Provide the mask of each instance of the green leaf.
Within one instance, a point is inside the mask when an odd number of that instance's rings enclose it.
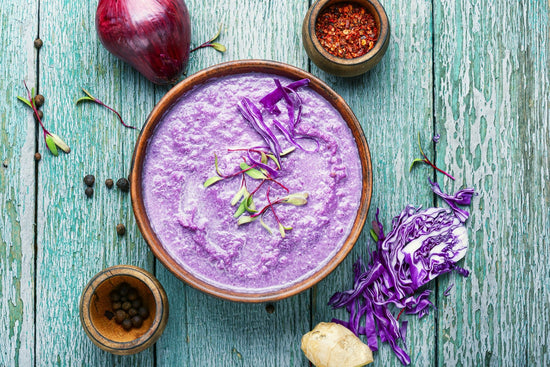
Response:
[[[238,220],[237,223],[239,225],[250,223],[256,220],[258,217],[245,216],[241,216]]]
[[[247,199],[242,201],[245,201],[245,207],[246,211],[252,213],[256,213],[257,211],[253,200],[253,196],[252,195],[248,195]]]
[[[418,143],[420,151],[422,156],[426,156],[425,155],[422,149],[420,141],[420,133],[418,133]]]
[[[203,185],[204,187],[205,188],[206,188],[218,182],[219,181],[223,180],[223,177],[215,176],[213,176],[206,180]]]
[[[247,190],[245,186],[241,186],[240,190],[234,195],[230,203],[232,205],[230,206],[235,206],[239,201],[241,198],[247,194],[248,194]]]
[[[267,155],[263,152],[261,152],[261,163],[266,164],[267,164],[268,159]]]
[[[58,151],[55,143],[53,137],[52,139],[51,135],[47,134],[45,137],[45,139],[47,146],[50,151],[54,156],[58,156]]]
[[[418,158],[413,160],[409,169],[409,171],[410,173],[413,167],[416,163],[423,163],[425,162],[424,159],[423,159]]]
[[[260,222],[263,227],[267,230],[269,234],[272,234],[273,233],[271,228],[263,221],[263,216],[264,215],[260,216]]]
[[[298,193],[290,194],[281,200],[284,204],[285,203],[297,206],[301,206],[307,204],[308,192],[303,192],[305,193]]]
[[[280,153],[280,156],[284,156],[291,153],[292,152],[296,149],[295,147],[291,147],[285,150]]]
[[[219,37],[221,33],[223,27],[223,23],[222,25],[221,23],[217,33],[206,43],[211,43]]]
[[[254,179],[258,179],[262,180],[263,179],[267,179],[266,175],[264,174],[260,171],[254,168],[250,168],[250,166],[244,162],[241,162],[240,165],[241,170],[246,170],[245,173],[249,176]]]
[[[56,145],[62,150],[66,153],[70,153],[71,149],[70,148],[58,135],[51,133],[50,134],[50,135],[55,144]]]
[[[272,154],[268,154],[267,156],[275,162],[279,170],[280,168],[281,170],[281,167],[277,158]]]
[[[243,214],[246,210],[246,204],[247,198],[245,195],[245,197],[240,203],[240,204],[237,209],[233,216],[235,217],[233,218],[237,218]]]
[[[221,44],[216,42],[212,42],[210,45],[216,50],[223,53],[224,52],[226,51],[226,47],[225,46]]]
[[[223,176],[220,171],[219,169],[218,162],[218,158],[216,154],[214,154],[215,160],[215,169],[216,171],[219,176]]]
[[[371,238],[372,237],[377,244],[379,240],[379,239],[374,230],[372,228],[370,231]]]
[[[77,100],[76,99],[76,104],[81,103],[79,102],[90,101],[95,102],[95,99],[90,97],[88,97],[84,96],[86,97],[82,97]]]
[[[31,108],[32,108],[32,106],[30,102],[30,101],[25,98],[18,96],[17,95],[17,99],[21,101]]]

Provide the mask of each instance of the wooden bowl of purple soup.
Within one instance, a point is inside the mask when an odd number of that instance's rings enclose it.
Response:
[[[155,256],[177,277],[194,288],[223,299],[241,302],[260,302],[277,301],[309,289],[333,271],[353,248],[365,223],[372,195],[372,169],[369,148],[359,121],[343,98],[322,81],[304,70],[279,62],[260,60],[244,60],[223,63],[197,72],[173,87],[152,110],[135,146],[130,177],[132,206],[139,229]]]

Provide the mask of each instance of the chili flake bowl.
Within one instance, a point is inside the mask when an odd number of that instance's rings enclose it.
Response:
[[[169,91],[154,108],[142,130],[135,147],[130,178],[132,205],[138,227],[153,253],[174,275],[194,288],[223,299],[241,302],[260,302],[275,301],[294,295],[311,287],[329,274],[346,256],[353,247],[360,234],[367,215],[372,193],[372,169],[369,149],[359,122],[345,101],[322,81],[305,71],[283,63],[261,60],[240,60],[212,66],[186,78]],[[209,177],[198,179],[194,173],[208,171],[214,172],[214,150],[202,151],[203,147],[210,147],[212,138],[217,143],[227,138],[226,133],[247,123],[227,126],[243,119],[240,115],[236,117],[227,111],[238,111],[236,106],[218,105],[232,99],[236,87],[238,92],[251,84],[241,83],[243,77],[252,83],[260,79],[269,81],[269,88],[262,84],[261,91],[274,87],[273,78],[281,78],[285,83],[308,79],[307,95],[317,98],[340,118],[349,138],[346,144],[356,150],[356,160],[345,162],[353,169],[355,193],[353,197],[353,211],[339,210],[346,220],[337,234],[339,241],[329,252],[317,251],[323,261],[307,263],[307,273],[291,272],[290,281],[268,286],[221,284],[227,279],[249,280],[247,272],[243,277],[239,271],[242,262],[237,261],[235,266],[231,267],[217,259],[212,260],[207,250],[223,249],[235,245],[242,257],[248,259],[258,255],[251,248],[264,250],[267,244],[246,236],[246,231],[253,230],[238,227],[228,200],[218,206],[211,202],[204,204],[205,196],[214,191],[205,191],[203,183]],[[224,222],[211,233],[211,241],[205,245],[196,243],[195,233],[204,233],[188,221],[212,209],[216,218],[208,217],[196,225],[214,222],[221,214],[220,210],[227,211],[230,222]],[[281,255],[289,255],[285,260],[277,260],[276,264],[299,262],[304,258],[313,258],[310,253],[299,255],[295,251],[297,244],[307,252],[319,246],[319,242],[301,239],[301,243],[292,242],[292,246],[281,250]],[[269,279],[280,282],[280,268],[276,267],[254,278],[254,282]],[[195,110],[195,106],[209,106],[218,102],[215,112],[225,111],[217,117],[208,117],[208,111]],[[159,174],[151,171],[152,167],[159,167],[165,162],[172,162],[168,167],[162,166],[161,175],[168,178],[165,184],[159,181]],[[257,221],[256,231],[263,231],[261,235],[268,242],[279,232],[268,235]],[[285,240],[294,236],[295,231],[306,230],[301,226],[292,230]],[[194,167],[192,171],[177,169],[188,163]],[[166,216],[166,228],[158,222],[160,216]],[[192,263],[184,263],[177,255],[191,258]],[[213,271],[219,279],[209,278],[206,269]],[[181,146],[187,139],[191,142],[181,150],[171,150]],[[180,216],[186,209],[193,212],[185,217]],[[238,232],[239,240],[228,236]],[[213,96],[216,102],[208,101],[206,96]],[[227,154],[227,146],[222,146],[223,154]],[[179,189],[177,196],[167,196]],[[328,126],[326,120],[316,119],[320,122]],[[315,231],[316,238],[325,238]],[[164,234],[159,229],[169,228]],[[321,221],[312,215],[312,221]],[[177,124],[166,123],[179,120]],[[235,78],[240,81],[231,84]],[[224,135],[213,138],[214,134]],[[257,89],[253,86],[246,90]]]
[[[86,286],[83,291],[80,302],[80,320],[85,332],[95,345],[108,352],[119,355],[128,355],[138,353],[151,346],[160,338],[167,324],[169,309],[167,296],[162,286],[153,275],[141,268],[129,265],[119,265],[104,269],[93,277]],[[144,320],[140,327],[124,330],[120,324],[116,323],[111,304],[111,292],[125,282],[137,291],[143,305],[147,310],[149,314]]]
[[[376,0],[317,0],[309,9],[304,19],[302,30],[302,39],[305,50],[311,60],[321,69],[331,74],[344,77],[351,77],[361,75],[374,67],[383,57],[388,47],[390,36],[390,24],[383,6]],[[315,28],[319,17],[327,7],[342,3],[350,3],[365,8],[367,12],[373,16],[378,32],[378,38],[373,48],[363,55],[355,58],[348,59],[335,56],[327,51],[321,44],[316,35]]]

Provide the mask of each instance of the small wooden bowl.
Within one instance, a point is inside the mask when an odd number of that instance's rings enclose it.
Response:
[[[338,76],[347,77],[353,77],[364,73],[371,69],[381,60],[387,49],[390,37],[390,24],[383,6],[376,0],[317,0],[309,9],[304,19],[302,30],[302,37],[305,50],[309,57],[318,67],[327,72]],[[363,7],[373,16],[379,31],[379,37],[374,47],[364,55],[353,59],[348,59],[337,57],[329,53],[320,43],[316,35],[315,28],[318,16],[328,7],[338,3],[353,3]]]
[[[210,67],[186,78],[169,91],[158,103],[150,114],[146,123],[141,131],[134,150],[130,180],[132,205],[137,224],[142,234],[155,256],[177,277],[195,288],[214,296],[233,301],[244,302],[260,302],[277,301],[308,289],[328,275],[347,255],[353,247],[361,232],[367,216],[372,194],[372,169],[370,153],[361,125],[344,99],[321,80],[301,69],[282,63],[264,60],[238,60],[224,63]],[[287,77],[294,80],[309,78],[309,87],[328,101],[342,116],[348,125],[356,142],[361,161],[362,173],[362,193],[357,213],[349,213],[355,216],[355,220],[343,245],[325,265],[309,277],[280,290],[261,292],[247,292],[224,289],[206,281],[187,270],[176,261],[164,247],[151,225],[146,210],[142,192],[142,174],[149,140],[153,138],[155,129],[161,121],[165,113],[177,102],[179,98],[197,86],[216,78],[250,72],[267,73]]]
[[[152,274],[140,268],[129,265],[120,265],[105,269],[92,278],[83,291],[80,302],[80,319],[85,332],[95,345],[108,352],[119,355],[128,355],[137,353],[153,345],[163,333],[168,319],[169,309],[167,296],[162,286]],[[144,320],[141,328],[133,328],[127,331],[112,318],[107,317],[106,312],[112,311],[110,296],[110,292],[125,282],[136,289],[141,298],[143,303],[149,309],[149,317]]]

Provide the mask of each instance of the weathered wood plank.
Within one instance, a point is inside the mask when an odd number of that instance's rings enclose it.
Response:
[[[32,365],[34,361],[34,274],[35,168],[34,155],[36,147],[36,130],[32,112],[22,103],[16,100],[16,96],[26,96],[23,84],[24,79],[32,87],[36,82],[36,62],[37,52],[32,44],[38,33],[38,1],[29,1],[23,8],[18,1],[4,1],[0,9],[0,21],[2,25],[0,57],[0,88],[3,94],[3,107],[0,113],[0,208],[0,220],[0,366]]]
[[[154,350],[150,349],[132,357],[116,357],[100,350],[85,336],[79,321],[78,305],[82,289],[94,274],[106,267],[119,264],[132,264],[153,271],[154,258],[148,250],[135,226],[129,195],[115,188],[108,190],[104,183],[107,178],[117,179],[128,176],[133,146],[139,132],[123,127],[112,112],[95,104],[87,103],[75,105],[75,100],[83,94],[80,88],[84,87],[97,97],[118,110],[130,125],[141,126],[154,104],[155,87],[132,69],[108,53],[97,40],[94,24],[97,2],[81,3],[60,0],[41,3],[40,25],[44,45],[40,59],[40,84],[47,101],[44,107],[45,122],[52,131],[63,137],[72,148],[72,153],[51,157],[40,140],[40,150],[44,157],[39,170],[38,218],[37,297],[37,365],[154,365]],[[93,174],[96,178],[94,197],[88,199],[84,193],[83,176]],[[128,229],[126,236],[117,236],[115,228],[118,222],[125,224]]]
[[[549,23],[550,4],[546,1],[435,1],[436,109],[437,129],[443,134],[438,162],[456,174],[457,181],[441,180],[448,192],[464,186],[474,186],[479,193],[472,208],[472,217],[469,223],[470,247],[464,265],[473,271],[469,278],[457,280],[450,297],[440,296],[440,312],[438,356],[440,365],[518,365],[549,365],[549,309],[550,304],[549,227],[548,153],[550,85],[548,68],[550,64]],[[440,291],[455,280],[450,278],[441,283]]]
[[[413,159],[420,157],[417,142],[419,132],[424,145],[424,150],[430,155],[432,133],[432,83],[431,2],[382,1],[391,25],[391,37],[387,53],[379,64],[365,75],[350,79],[344,79],[328,75],[314,67],[313,71],[332,86],[349,104],[361,123],[371,152],[373,171],[373,196],[368,218],[361,236],[354,249],[342,264],[324,281],[317,285],[314,315],[315,323],[338,318],[347,320],[349,314],[344,310],[331,310],[326,304],[334,292],[350,289],[353,280],[352,265],[360,255],[366,262],[375,246],[369,234],[370,224],[378,208],[386,233],[391,229],[391,219],[402,211],[407,204],[425,207],[432,206],[433,198],[426,179],[434,174],[427,166],[419,166],[409,173],[409,167]],[[407,334],[408,351],[414,366],[434,366],[435,342],[435,311],[420,320],[416,317],[402,315],[400,321],[405,317],[409,322]],[[379,341],[379,351],[374,353],[375,365],[401,365],[389,345]]]
[[[300,336],[309,330],[310,305],[308,292],[277,303],[273,313],[267,313],[264,304],[248,305],[219,300],[190,288],[175,278],[159,264],[157,273],[160,281],[166,286],[171,302],[171,312],[170,321],[164,334],[157,344],[159,365],[220,366],[293,366],[306,365],[306,360],[300,349]],[[223,55],[211,49],[202,49],[192,54],[188,69],[189,74],[223,61],[254,58],[269,59],[285,62],[306,69],[307,59],[302,49],[299,35],[302,19],[307,9],[307,1],[285,1],[253,2],[241,0],[231,1],[210,1],[207,8],[201,0],[186,1],[192,20],[192,42],[195,46],[212,37],[222,22],[224,29],[218,41],[227,47],[227,52]]]

